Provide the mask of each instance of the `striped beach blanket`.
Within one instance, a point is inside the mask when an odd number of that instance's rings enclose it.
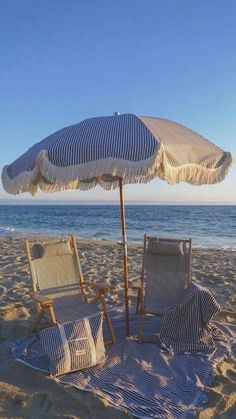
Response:
[[[148,344],[139,344],[135,340],[123,338],[124,328],[124,306],[111,307],[110,313],[118,340],[107,352],[104,362],[94,367],[54,377],[60,383],[73,386],[80,390],[91,392],[103,398],[110,404],[138,418],[157,418],[162,419],[191,418],[197,411],[203,407],[207,400],[207,396],[204,390],[204,385],[210,385],[212,380],[212,373],[217,363],[236,349],[234,339],[236,328],[228,325],[216,324],[225,337],[225,341],[215,341],[215,352],[210,356],[206,354],[180,353],[176,354],[162,349],[160,345]],[[14,358],[33,368],[50,373],[50,366],[47,358],[43,352],[39,336],[33,335],[27,339],[16,342],[11,345],[11,351]],[[146,327],[152,332],[161,325],[155,316],[147,319]],[[130,315],[131,332],[135,333],[137,329],[137,315],[135,315],[135,308],[131,308]]]
[[[211,320],[214,315],[220,311],[220,306],[212,294],[209,290],[195,283],[191,283],[185,290],[185,294],[181,302],[177,305],[168,309],[164,314],[163,320],[160,333],[160,340],[165,347],[174,352],[198,352],[212,354],[216,349],[214,337],[218,335],[221,339],[225,338],[218,333],[215,327],[211,326]]]

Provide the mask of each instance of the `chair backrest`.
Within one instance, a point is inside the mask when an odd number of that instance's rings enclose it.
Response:
[[[145,234],[144,239],[143,270],[142,271],[142,288],[145,294],[145,301],[147,305],[159,302],[162,303],[177,303],[183,296],[186,285],[191,281],[191,264],[192,246],[191,239],[187,240],[170,239],[154,237],[147,237]]]
[[[83,279],[75,236],[72,236],[67,239],[58,239],[34,242],[26,240],[26,248],[33,284],[34,291],[40,291],[41,294],[54,298],[78,294],[82,294],[85,300],[86,300],[82,287]]]

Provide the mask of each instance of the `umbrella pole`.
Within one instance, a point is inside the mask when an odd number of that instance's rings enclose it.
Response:
[[[125,215],[124,201],[123,190],[123,183],[122,178],[119,178],[120,201],[121,217],[122,228],[123,246],[123,252],[124,274],[124,280],[125,302],[125,320],[126,332],[126,336],[130,336],[129,321],[129,299],[128,278],[128,265],[127,244],[126,234]]]

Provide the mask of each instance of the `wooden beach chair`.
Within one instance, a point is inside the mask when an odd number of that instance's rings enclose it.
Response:
[[[139,316],[138,323],[138,341],[143,342],[143,325],[144,315],[151,314],[157,316],[163,316],[164,311],[182,300],[186,286],[191,282],[191,267],[192,245],[191,239],[185,240],[169,239],[165,238],[149,237],[145,234],[144,239],[144,245],[141,280],[132,287],[137,290],[137,312]]]
[[[89,316],[95,315],[99,310],[95,304],[100,303],[108,328],[111,339],[108,343],[115,343],[115,336],[106,306],[104,295],[109,289],[114,287],[107,284],[98,284],[91,282],[84,281],[79,256],[77,244],[75,236],[72,236],[68,239],[59,239],[36,242],[25,240],[27,254],[33,286],[33,298],[36,304],[37,315],[34,323],[32,329],[34,331],[44,314],[49,314],[52,324],[63,323],[75,320]],[[89,294],[91,289],[96,290],[95,294],[90,298]]]

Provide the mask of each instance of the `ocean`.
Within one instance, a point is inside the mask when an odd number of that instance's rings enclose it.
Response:
[[[129,242],[142,242],[144,233],[165,237],[187,238],[192,237],[193,241],[193,246],[207,248],[219,248],[236,250],[236,206],[214,205],[202,205],[198,206],[188,205],[126,205],[126,214],[127,236]],[[121,241],[120,206],[115,205],[23,205],[0,205],[0,236],[35,233],[46,235],[68,235],[73,233],[79,237],[97,239],[109,239]]]

